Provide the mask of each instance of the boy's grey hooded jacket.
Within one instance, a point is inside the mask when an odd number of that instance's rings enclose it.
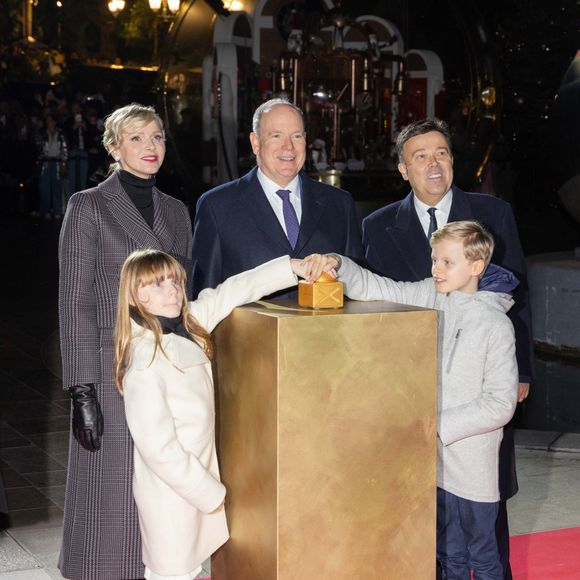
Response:
[[[385,300],[435,309],[439,310],[439,391],[437,485],[447,491],[465,499],[482,502],[494,502],[500,500],[498,482],[499,447],[503,436],[503,427],[512,417],[517,404],[518,376],[513,326],[506,313],[514,302],[508,294],[484,291],[469,294],[457,291],[446,294],[437,292],[432,277],[419,282],[396,282],[363,269],[347,258],[342,258],[342,264],[338,272],[339,278],[345,285],[345,294],[354,300]]]

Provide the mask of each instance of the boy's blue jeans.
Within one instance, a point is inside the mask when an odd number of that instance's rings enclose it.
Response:
[[[496,540],[495,526],[498,513],[499,502],[490,503],[473,501],[461,498],[437,487],[437,559],[442,567],[442,580],[470,580],[473,569],[475,580],[503,580],[504,575]]]

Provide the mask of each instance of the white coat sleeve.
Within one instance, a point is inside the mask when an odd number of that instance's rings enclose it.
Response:
[[[404,304],[426,307],[432,307],[435,296],[435,290],[432,278],[417,282],[397,282],[385,277],[381,276],[361,267],[353,261],[348,258],[341,256],[342,263],[338,273],[338,279],[344,283],[346,295],[351,299],[364,301],[383,300]]]
[[[297,284],[297,279],[292,270],[289,256],[282,256],[261,265],[255,268],[228,278],[214,289],[207,288],[200,293],[196,301],[190,303],[190,312],[204,329],[211,332],[219,322],[228,316],[235,307],[252,302],[273,292],[293,286]]]
[[[182,447],[175,432],[173,417],[165,397],[165,389],[162,377],[151,368],[140,370],[130,370],[124,378],[124,402],[128,426],[136,449],[149,469],[160,479],[166,483],[173,491],[202,512],[209,513],[218,507],[224,499],[226,491],[224,485],[216,479],[211,474],[200,462],[197,457]]]
[[[444,446],[455,442],[469,437],[486,433],[502,428],[509,422],[513,415],[517,404],[518,388],[518,371],[515,353],[515,339],[513,327],[510,321],[506,319],[506,323],[497,326],[491,336],[488,344],[484,372],[483,384],[480,396],[464,404],[442,410],[439,417],[439,436]]]

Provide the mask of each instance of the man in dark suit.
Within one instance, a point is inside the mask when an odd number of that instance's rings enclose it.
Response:
[[[197,204],[193,240],[193,274],[194,296],[207,287],[215,287],[228,277],[285,254],[295,258],[304,257],[314,252],[334,252],[343,253],[354,259],[361,259],[363,253],[359,227],[352,198],[347,192],[316,181],[301,172],[306,158],[306,138],[302,114],[296,106],[282,99],[273,99],[259,106],[254,115],[250,141],[257,160],[257,167],[241,178],[217,187],[201,196]],[[277,295],[283,297],[295,295],[295,291]]]
[[[509,204],[492,196],[464,192],[453,184],[453,162],[449,129],[444,122],[437,120],[424,120],[413,123],[402,130],[397,140],[398,168],[404,180],[409,181],[412,191],[403,199],[376,211],[363,221],[363,243],[368,264],[376,272],[398,281],[417,281],[431,276],[431,256],[428,238],[433,231],[449,222],[464,220],[476,220],[483,224],[494,237],[495,247],[492,262],[512,271],[521,282],[515,294],[515,306],[508,312],[515,328],[519,378],[519,403],[527,397],[532,374],[532,344],[529,303],[525,261],[513,213]],[[502,499],[496,529],[506,579],[512,579],[509,561],[509,532],[507,519],[506,500],[515,495],[518,489],[515,467],[513,430],[510,425],[504,431],[504,438],[500,452],[500,491]]]

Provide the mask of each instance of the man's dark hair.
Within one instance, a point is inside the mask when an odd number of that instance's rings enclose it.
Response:
[[[436,131],[442,134],[445,137],[451,153],[451,136],[448,124],[447,123],[436,118],[426,119],[413,122],[403,128],[397,137],[395,145],[396,155],[397,153],[398,163],[404,163],[403,152],[404,144],[410,139],[416,136]]]

